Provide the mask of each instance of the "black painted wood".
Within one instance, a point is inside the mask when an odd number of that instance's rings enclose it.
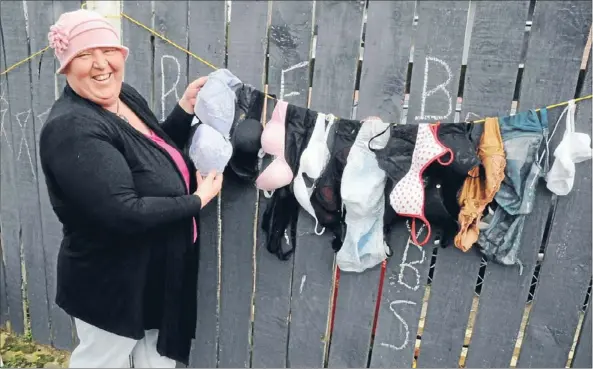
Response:
[[[154,44],[154,81],[155,101],[154,112],[159,120],[163,121],[183,95],[188,84],[187,71],[187,54],[156,36]],[[182,47],[186,48],[188,44],[188,1],[177,1],[173,7],[168,2],[156,1],[154,5],[154,16],[155,30]]]
[[[369,5],[367,16],[365,45],[357,113],[357,120],[372,115],[381,117],[386,122],[400,122],[412,29],[412,22],[414,14],[414,1],[371,1]],[[371,344],[379,284],[382,273],[381,265],[361,273],[349,273],[341,271],[339,279],[339,292],[337,298],[328,367],[366,367]]]
[[[54,23],[59,19],[60,15],[66,12],[74,11],[81,8],[83,2],[79,1],[59,0],[54,0],[53,5]],[[66,79],[64,75],[60,74],[56,75],[57,83],[57,88],[58,96],[61,95],[62,91],[66,84]],[[55,70],[59,69],[59,62],[55,59]],[[50,49],[45,57],[47,57],[54,52]]]
[[[322,1],[317,4],[315,16],[318,33],[316,46],[314,76],[312,87],[311,109],[325,113],[331,113],[340,117],[350,117],[352,112],[356,73],[360,52],[361,32],[364,1]]]
[[[261,228],[261,222],[269,200],[260,192],[258,215],[259,215],[256,257],[257,262],[256,275],[252,367],[287,367],[288,336],[292,277],[294,257],[282,262],[265,248],[265,234]],[[272,3],[272,13],[269,40],[268,92],[298,106],[307,106],[310,49],[312,37],[312,17],[313,5],[312,1],[283,1]],[[268,117],[271,117],[273,106],[272,101],[268,100]],[[283,249],[287,250],[290,246],[283,241]],[[292,233],[290,226],[286,231],[287,236]]]
[[[200,257],[198,275],[198,296],[196,338],[193,343],[190,361],[190,367],[216,367],[218,359],[218,314],[220,306],[218,298],[220,286],[219,281],[220,240],[219,227],[219,214],[220,196],[204,208],[200,214],[199,232],[200,242]],[[216,66],[222,66],[224,62],[226,49],[225,41],[226,33],[225,21],[226,17],[225,13],[226,9],[224,2],[213,2],[191,1],[189,5],[189,50],[195,53]],[[189,68],[188,79],[192,81],[200,76],[204,76],[213,71],[212,69],[195,58],[188,56]]]
[[[413,67],[407,116],[407,123],[434,122],[439,120],[446,121],[453,121],[459,83],[464,39],[469,5],[469,1],[456,0],[458,1],[417,1],[417,12],[419,20],[414,43]]]
[[[551,194],[546,188],[542,179],[538,184],[533,210],[526,220],[522,240],[522,245],[518,255],[523,264],[523,274],[519,275],[518,268],[499,265],[492,263],[488,265],[480,298],[480,303],[466,364],[469,367],[505,367],[510,363],[521,321],[535,265],[551,203]],[[519,110],[523,111],[548,105],[574,97],[580,64],[591,23],[591,3],[576,1],[555,2],[541,1],[536,3],[533,19],[533,23],[519,100]],[[562,109],[549,110],[549,124],[552,129]],[[555,145],[550,145],[552,153]]]
[[[307,101],[309,86],[309,79],[311,44],[313,33],[313,1],[282,1],[273,3],[271,23],[269,33],[268,91],[289,103],[301,106],[307,106]]]
[[[0,327],[6,327],[6,324],[10,322],[8,297],[6,279],[6,272],[4,263],[4,251],[2,229],[4,225],[0,216]],[[6,93],[6,90],[3,78],[0,78],[0,105],[0,129],[4,124],[4,119],[6,106],[4,97]],[[4,48],[0,46],[0,71],[4,71],[6,67],[4,61]],[[2,130],[0,130],[0,154],[4,152],[1,148],[7,145],[6,138]],[[4,174],[5,168],[5,163],[1,160],[2,156],[1,154],[0,157],[0,172]],[[2,198],[2,184],[3,186],[2,176],[0,176],[0,201]],[[2,28],[0,25],[0,40],[2,40]],[[0,212],[2,209],[0,205]]]
[[[547,248],[539,276],[539,281],[524,337],[517,367],[560,367],[565,365],[571,349],[583,302],[591,276],[591,265],[592,249],[590,240],[593,236],[591,225],[593,221],[591,212],[592,188],[592,161],[587,161],[576,164],[576,172],[573,189],[565,196],[559,196],[550,230]],[[591,110],[591,99],[578,104],[575,120],[575,131],[589,133],[592,129]],[[589,68],[581,96],[591,94],[591,64]],[[562,136],[565,127],[563,119],[555,134]],[[579,215],[567,219],[568,214]]]
[[[591,349],[592,345],[592,332],[591,309],[591,304],[589,303],[582,326],[581,330],[576,347],[571,367],[574,368],[588,368],[592,367],[592,353]]]
[[[331,247],[331,239],[329,230],[320,237],[314,234],[315,221],[309,214],[301,210],[297,224],[297,243],[293,278],[290,334],[289,366],[324,366],[329,347],[331,311],[333,297],[334,271],[334,260],[335,254]],[[312,88],[311,109],[324,113],[330,113],[347,118],[351,118],[357,65],[360,53],[361,31],[363,17],[364,1],[324,1],[316,3],[315,22],[318,31]]]
[[[414,359],[414,350],[422,307],[434,244],[432,239],[421,247],[414,245],[409,238],[410,234],[404,222],[399,222],[393,226],[388,238],[388,242],[393,251],[393,255],[387,263],[375,338],[373,343],[370,367],[375,368],[402,367],[411,367]],[[423,239],[427,233],[425,229],[417,239]]]
[[[0,241],[0,327],[6,328],[6,324],[11,321],[10,320],[9,314],[8,299],[6,281],[5,268],[4,264],[2,247]],[[1,241],[1,234],[0,239]]]
[[[45,271],[45,257],[43,248],[37,179],[37,168],[34,123],[35,118],[32,106],[30,64],[25,63],[7,75],[9,112],[13,139],[13,159],[15,167],[15,199],[19,207],[20,221],[20,229],[21,235],[15,251],[23,253],[26,272],[26,280],[25,289],[27,301],[25,306],[29,312],[31,334],[38,341],[45,344],[50,344],[49,312]],[[4,5],[0,18],[4,24],[15,22],[10,32],[4,32],[3,42],[8,66],[26,58],[30,54],[27,43],[22,41],[27,39],[27,21],[22,2],[9,2]],[[21,262],[9,266],[20,268]]]
[[[62,226],[54,212],[50,202],[39,156],[37,153],[34,158],[37,169],[37,185],[39,189],[39,202],[32,205],[32,211],[39,213],[41,224],[42,234],[40,246],[44,248],[44,260],[40,260],[39,270],[45,269],[51,326],[51,340],[54,346],[64,349],[71,349],[73,344],[72,337],[72,320],[55,302],[57,275],[57,258],[62,238]],[[53,103],[53,99],[46,97],[55,95],[55,70],[53,50],[49,50],[40,60],[35,59],[31,61],[32,81],[32,112],[34,119],[35,148],[39,140],[39,136]],[[31,50],[40,50],[47,45],[47,33],[51,25],[55,22],[52,11],[48,12],[53,6],[52,1],[27,2],[30,26],[29,31]]]
[[[508,113],[511,107],[523,42],[525,25],[528,14],[529,2],[519,0],[500,2],[476,2],[476,7],[469,49],[461,110],[461,120],[475,119],[478,117],[497,116]]]
[[[379,116],[384,122],[401,122],[403,103],[412,36],[412,26],[415,4],[413,0],[394,2],[376,1],[369,1],[367,18],[364,56],[362,66],[357,114],[357,119],[361,119],[369,115]]]
[[[17,191],[15,160],[16,156],[11,119],[12,110],[9,104],[9,89],[7,75],[2,75],[0,79],[0,164],[2,169],[0,179],[1,186],[0,199],[0,223],[2,241],[3,257],[7,299],[7,304],[9,311],[10,326],[13,331],[20,334],[24,333],[24,324],[23,303],[21,289],[22,280],[21,273],[20,242],[19,232],[20,228],[20,218]],[[6,43],[10,39],[5,36],[6,31],[2,24],[10,24],[7,18],[6,23],[0,21],[0,37],[2,41],[0,46],[2,70],[13,64],[7,64],[13,59],[8,59]],[[5,14],[10,9],[2,2],[0,6],[0,14]],[[0,16],[0,20],[6,18]]]
[[[155,90],[154,77],[160,69],[153,69],[154,65],[153,54],[153,46],[151,42],[151,34],[145,31],[137,25],[122,16],[121,21],[122,30],[121,33],[122,44],[130,48],[130,53],[126,62],[126,69],[124,75],[124,81],[134,87],[147,101],[152,110],[156,112],[155,107]],[[152,6],[152,1],[122,1],[122,12],[142,23],[152,27],[153,23]],[[160,68],[160,59],[157,60],[156,67]]]
[[[227,169],[222,191],[222,251],[220,327],[219,367],[250,367],[252,304],[254,269],[254,241],[255,210],[257,199],[257,193],[252,183],[239,182],[233,176],[231,171]],[[229,29],[228,69],[244,82],[251,84],[258,89],[263,90],[263,83],[266,46],[268,3],[263,1],[255,2],[232,2],[231,21]]]
[[[327,336],[330,302],[333,283],[333,269],[334,253],[331,247],[331,238],[329,230],[319,236],[314,233],[315,221],[305,210],[300,209],[297,223],[296,246],[294,256],[294,270],[293,274],[289,339],[288,367],[323,367],[326,347],[329,339]]]
[[[471,111],[481,116],[498,115],[510,110],[522,43],[523,32],[529,4],[523,1],[510,1],[505,3],[487,2],[477,2],[468,57],[462,113],[462,119]],[[470,249],[466,254],[452,245],[438,251],[429,301],[418,361],[418,367],[456,367],[459,361],[473,299],[475,295],[475,284],[480,266],[481,257],[477,249]]]

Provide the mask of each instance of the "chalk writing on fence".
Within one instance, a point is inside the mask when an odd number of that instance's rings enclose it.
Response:
[[[308,65],[310,63],[307,61],[303,61],[288,68],[281,71],[280,92],[280,99],[284,99],[285,97],[296,96],[300,95],[300,92],[296,91],[290,92],[289,93],[285,95],[285,75],[286,73],[299,68],[302,68]]]
[[[413,243],[409,237],[406,246],[403,253],[402,261],[399,266],[400,271],[397,277],[397,283],[411,290],[416,291],[420,288],[420,272],[414,265],[418,264],[422,264],[426,260],[426,256],[425,252],[423,248]],[[415,274],[416,278],[416,282],[414,286],[411,286],[405,282],[404,273],[406,268],[410,268]],[[412,245],[420,251],[421,255],[421,259],[419,260],[407,261],[410,245]],[[393,275],[389,277],[389,283],[391,286],[395,285],[395,276]]]
[[[32,174],[34,179],[36,179],[36,176],[30,149],[27,139],[26,132],[26,125],[28,122],[31,115],[31,109],[16,114],[15,116],[18,124],[21,130],[21,139],[19,145],[19,150],[17,156],[17,160],[20,160],[20,155],[21,157],[23,146],[27,154]],[[26,114],[24,121],[21,117]]]
[[[406,321],[399,315],[395,309],[395,306],[399,304],[416,305],[416,303],[412,301],[404,300],[395,300],[389,303],[389,308],[394,315],[401,323],[405,331],[405,337],[403,343],[399,346],[387,343],[382,342],[379,346],[385,347],[396,350],[401,350],[406,347],[409,343],[409,336],[410,334],[409,327]]]
[[[12,149],[8,135],[5,129],[5,117],[8,110],[8,102],[5,98],[4,91],[0,96],[0,141],[3,135],[5,139],[9,150],[12,154]]]
[[[299,294],[302,294],[306,280],[306,275],[303,275],[301,281],[299,290]]]
[[[466,115],[465,120],[463,121],[468,122],[470,121],[470,115],[473,115],[474,117],[479,119],[480,117],[479,115],[472,112],[468,112]]]
[[[447,89],[447,87],[451,82],[453,75],[448,64],[438,58],[430,56],[426,56],[424,74],[423,88],[421,98],[421,102],[420,115],[415,117],[415,120],[440,120],[448,118],[453,111],[453,108],[451,94]],[[426,99],[434,94],[440,90],[447,96],[448,106],[447,114],[443,115],[425,115]],[[448,75],[446,81],[427,91],[429,68],[429,61],[440,65],[444,68]]]
[[[161,76],[161,120],[165,120],[165,103],[167,96],[174,92],[175,96],[176,102],[180,99],[177,90],[177,86],[179,82],[181,73],[181,69],[179,61],[173,56],[169,55],[163,55],[160,60]],[[172,60],[174,63],[177,69],[175,82],[170,89],[165,92],[165,79],[164,64],[165,59]]]
[[[50,112],[52,108],[50,107],[45,111],[43,112],[38,115],[37,114],[37,118],[40,123],[40,124],[44,124],[46,120],[46,119]]]

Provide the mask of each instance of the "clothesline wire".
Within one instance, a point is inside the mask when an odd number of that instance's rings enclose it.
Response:
[[[105,18],[124,18],[142,28],[148,32],[189,55],[206,65],[215,70],[219,69],[211,63],[176,43],[160,33],[135,19],[123,12],[118,15],[106,15]],[[10,66],[4,71],[0,73],[0,76],[5,75],[16,68],[48,50],[51,46],[46,46],[46,47],[38,51],[26,58]],[[569,100],[546,106],[545,109],[551,109],[563,106],[568,105],[570,101],[579,102],[587,99],[591,99],[593,95],[589,95]],[[462,122],[465,123],[484,123],[486,119],[482,117],[481,119]],[[268,99],[279,100],[275,97],[265,94]],[[86,8],[87,4],[86,2],[81,5],[82,10]],[[544,108],[539,108],[535,111],[539,111]]]

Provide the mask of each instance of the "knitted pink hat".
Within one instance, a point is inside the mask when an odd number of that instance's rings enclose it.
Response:
[[[62,74],[65,68],[76,55],[82,51],[98,47],[114,47],[120,49],[126,59],[129,53],[129,49],[121,45],[119,38],[115,29],[101,14],[87,9],[79,9],[79,10],[63,13],[55,24],[51,26],[48,35],[48,39],[50,43],[50,47],[54,49],[55,54],[60,63],[60,67],[56,72]]]

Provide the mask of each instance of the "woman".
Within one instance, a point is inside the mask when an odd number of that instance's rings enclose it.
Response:
[[[166,120],[160,125],[146,102],[134,88],[122,82],[128,49],[122,46],[115,30],[101,15],[86,9],[62,14],[56,24],[51,27],[48,37],[61,66],[57,72],[66,75],[67,83],[62,95],[54,104],[40,136],[40,157],[53,209],[63,225],[63,238],[58,258],[56,303],[74,318],[80,343],[73,352],[70,361],[70,367],[126,367],[131,356],[136,367],[175,367],[175,360],[187,364],[192,339],[195,335],[198,251],[196,226],[200,210],[220,192],[223,175],[211,173],[203,179],[185,153],[180,150],[188,140],[196,97],[207,78],[203,77],[191,83]]]

